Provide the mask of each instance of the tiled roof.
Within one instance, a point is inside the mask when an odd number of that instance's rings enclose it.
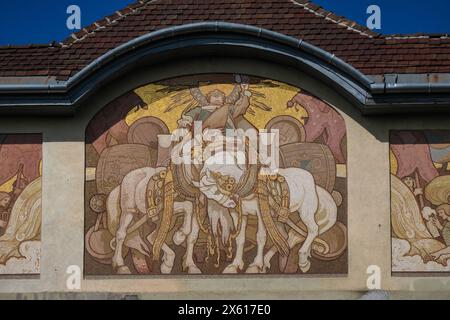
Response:
[[[383,36],[344,18],[338,16],[306,0],[161,0],[146,1],[141,0],[111,15],[72,35],[60,43],[53,43],[49,45],[14,46],[0,47],[0,77],[39,76],[51,76],[64,80],[75,74],[92,61],[112,49],[136,37],[167,27],[203,21],[222,21],[256,26],[301,39],[335,55],[367,75],[373,75],[393,73],[450,73],[450,38],[446,35],[403,35]]]

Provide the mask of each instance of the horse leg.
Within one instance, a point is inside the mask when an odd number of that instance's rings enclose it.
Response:
[[[116,232],[116,246],[112,260],[112,265],[115,270],[117,268],[117,273],[124,273],[128,274],[131,273],[128,267],[125,266],[122,254],[123,245],[127,235],[128,228],[132,221],[134,216],[138,214],[139,203],[137,195],[139,195],[139,185],[147,178],[149,179],[152,169],[150,168],[142,168],[131,172],[124,177],[119,190],[120,194],[117,200],[121,211],[119,226]]]
[[[298,264],[301,271],[304,273],[308,272],[310,268],[310,262],[309,258],[311,254],[311,247],[313,242],[319,233],[319,228],[314,218],[315,212],[311,212],[310,210],[303,210],[299,211],[301,219],[307,228],[307,236],[298,253],[299,255],[299,260]]]
[[[112,266],[114,271],[115,269],[118,274],[131,274],[131,272],[124,262],[123,255],[122,251],[124,242],[127,235],[127,230],[129,226],[133,219],[134,214],[130,211],[123,213],[120,218],[120,222],[119,227],[116,232],[116,237],[115,239],[116,245],[113,257],[112,258]]]
[[[192,216],[191,229],[191,230],[187,238],[187,245],[186,252],[183,258],[183,270],[187,269],[189,274],[201,274],[201,270],[197,267],[193,259],[194,247],[197,241],[199,232],[199,225],[197,220],[196,217]]]
[[[264,249],[267,239],[267,235],[265,227],[258,209],[257,215],[258,223],[256,236],[257,244],[257,253],[253,262],[249,266],[246,271],[246,273],[265,273],[264,262]]]
[[[269,250],[264,256],[264,272],[271,268],[271,264],[270,262],[273,257],[278,251],[276,247],[272,246]],[[303,241],[303,238],[299,237],[295,232],[291,231],[288,234],[288,238],[287,240],[289,249],[292,249],[296,245],[302,241]],[[283,227],[284,234],[286,232]]]
[[[236,254],[231,264],[226,267],[223,272],[225,274],[233,274],[238,273],[238,270],[242,270],[244,267],[243,257],[245,241],[246,231],[247,219],[247,215],[243,215],[242,218],[241,228],[237,237],[236,238]],[[235,227],[237,227],[238,221],[238,217],[235,211],[231,213],[234,223]]]
[[[177,245],[181,245],[185,241],[187,236],[191,233],[192,226],[193,212],[193,206],[192,202],[186,201],[182,202],[174,202],[174,210],[175,214],[184,213],[183,225],[174,233],[173,238],[173,242]]]
[[[264,264],[263,269],[264,267],[264,272],[266,272],[271,268],[271,264],[270,262],[273,257],[277,252],[277,250],[275,246],[272,246],[269,250],[264,256],[263,262]]]
[[[162,249],[163,253],[162,262],[160,267],[161,273],[166,274],[170,274],[172,270],[175,258],[175,252],[164,242],[161,249]],[[157,230],[155,229],[154,231],[150,233],[147,237],[147,239],[152,246],[153,246],[157,235]]]

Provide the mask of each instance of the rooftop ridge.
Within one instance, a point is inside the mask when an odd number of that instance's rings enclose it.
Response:
[[[159,0],[139,0],[131,4],[122,9],[117,10],[116,12],[97,21],[77,32],[71,34],[65,39],[58,43],[63,48],[67,48],[80,41],[86,38],[87,36],[116,23],[120,20],[122,20],[129,16],[137,13],[146,6],[151,3],[157,2]],[[103,21],[107,21],[104,24]]]
[[[379,37],[381,34],[373,31],[368,28],[361,25],[354,21],[341,16],[337,15],[331,11],[327,10],[320,6],[313,3],[308,0],[289,0],[293,3],[316,15],[343,27],[347,27],[347,29],[368,37],[370,38]]]
[[[56,46],[56,42],[54,41],[50,42],[52,43],[44,44],[12,44],[0,45],[0,50],[3,49],[27,49],[46,48],[51,48]]]
[[[383,35],[383,39],[384,38],[388,40],[394,39],[396,40],[411,39],[449,39],[450,35],[447,33],[441,33],[443,34],[437,33],[417,33],[415,34],[397,34]]]
[[[62,48],[66,48],[86,38],[87,36],[116,23],[121,20],[125,19],[127,17],[137,13],[148,5],[159,1],[161,0],[138,0],[137,2],[133,3],[122,9],[118,10],[113,14],[96,21],[90,25],[77,32],[73,33],[68,37],[59,43]],[[287,0],[309,12],[348,29],[364,36],[371,38],[380,36],[381,35],[353,21],[337,15],[307,0]]]

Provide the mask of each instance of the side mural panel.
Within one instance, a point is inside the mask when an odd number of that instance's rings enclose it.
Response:
[[[346,130],[343,118],[329,105],[298,88],[272,80],[231,74],[212,74],[177,78],[145,85],[116,99],[103,108],[91,121],[86,130],[85,275],[142,274],[209,274],[347,274],[347,203]]]
[[[40,274],[41,223],[41,185],[42,163],[42,136],[38,134],[9,134],[0,136],[0,275]]]
[[[450,257],[450,140],[450,131],[427,130],[423,131],[392,131],[390,137],[391,181],[391,214],[392,236],[392,272],[450,272],[450,266],[447,261]]]

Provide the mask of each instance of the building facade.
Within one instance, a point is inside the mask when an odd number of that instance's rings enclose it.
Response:
[[[386,291],[394,297],[447,295],[450,249],[450,127],[447,113],[450,107],[450,39],[445,35],[386,36],[378,34],[306,1],[275,0],[255,1],[160,1],[140,1],[61,41],[47,46],[0,47],[0,132],[2,136],[0,182],[0,292],[5,294],[84,293],[140,293],[149,297],[245,298],[358,297],[372,288]]]

